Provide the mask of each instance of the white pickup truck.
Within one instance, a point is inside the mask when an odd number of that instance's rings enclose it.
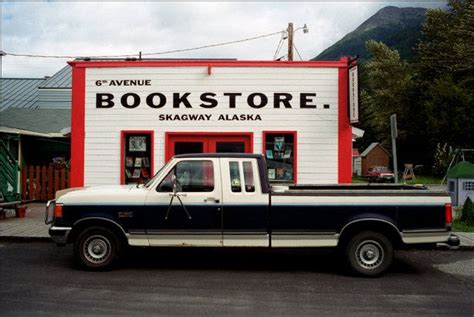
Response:
[[[459,246],[459,239],[451,233],[451,204],[449,195],[445,192],[428,191],[424,188],[401,185],[351,185],[269,186],[265,161],[261,155],[245,154],[186,154],[176,156],[145,184],[139,185],[92,187],[70,189],[58,192],[55,201],[48,202],[45,222],[51,225],[49,232],[54,241],[59,244],[74,243],[75,256],[81,265],[88,269],[104,269],[114,264],[125,246],[194,247],[258,247],[265,248],[296,247],[337,247],[344,254],[350,267],[357,273],[369,276],[379,275],[387,270],[393,260],[393,250],[404,246],[443,243]]]

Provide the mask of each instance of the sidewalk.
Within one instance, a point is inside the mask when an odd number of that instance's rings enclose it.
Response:
[[[33,203],[28,205],[25,218],[16,218],[14,212],[8,213],[6,219],[0,221],[0,239],[12,238],[40,239],[49,240],[49,236],[48,232],[49,226],[44,224],[45,203]],[[461,248],[474,249],[474,233],[458,232],[454,233],[459,236],[461,243]]]

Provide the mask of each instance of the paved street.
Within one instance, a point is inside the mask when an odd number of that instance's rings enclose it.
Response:
[[[0,316],[40,314],[107,315],[115,314],[130,315],[152,314],[157,315],[291,315],[425,315],[430,316],[443,315],[472,316],[474,312],[473,294],[474,286],[474,252],[470,250],[405,251],[397,253],[396,261],[392,271],[383,277],[374,279],[352,277],[342,272],[336,256],[329,251],[233,249],[229,250],[203,249],[133,249],[124,260],[122,266],[113,271],[100,273],[79,271],[72,263],[72,247],[58,248],[52,243],[44,242],[24,243],[0,242]]]

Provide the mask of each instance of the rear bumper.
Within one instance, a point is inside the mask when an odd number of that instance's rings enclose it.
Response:
[[[67,243],[69,234],[72,228],[70,227],[58,227],[52,226],[49,230],[49,234],[54,242],[55,242],[60,245],[64,245]]]
[[[460,240],[458,236],[452,233],[451,233],[446,243],[450,246],[452,247],[456,247],[460,246]]]

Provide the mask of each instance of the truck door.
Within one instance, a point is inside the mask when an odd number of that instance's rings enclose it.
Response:
[[[252,158],[221,158],[222,176],[223,208],[223,242],[224,246],[242,246],[269,247],[268,217],[269,195],[262,193],[257,160]]]
[[[222,246],[222,199],[220,167],[220,162],[218,158],[187,158],[179,160],[164,179],[157,186],[155,190],[151,190],[147,196],[145,217],[146,221],[146,232],[150,246]],[[172,177],[176,177],[176,193],[173,189]]]

